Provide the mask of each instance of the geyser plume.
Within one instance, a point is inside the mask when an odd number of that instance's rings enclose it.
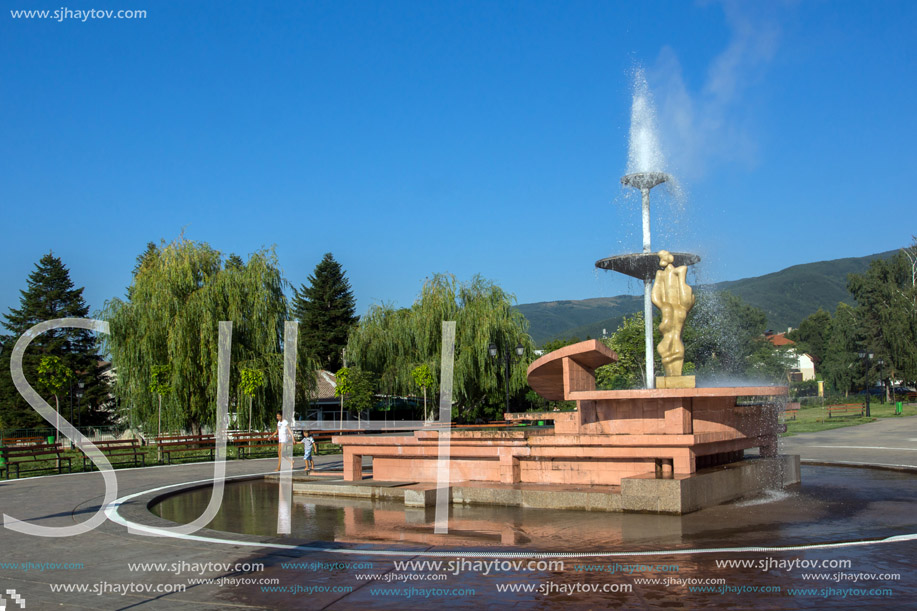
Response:
[[[628,162],[627,174],[643,172],[661,172],[665,170],[665,160],[659,143],[658,132],[656,124],[656,111],[643,68],[635,70],[629,141]]]

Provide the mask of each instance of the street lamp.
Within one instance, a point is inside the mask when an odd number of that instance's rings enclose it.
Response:
[[[880,381],[882,385],[884,390],[886,389],[883,369],[885,364],[884,359],[878,358],[876,362],[878,368],[878,372],[880,377]],[[887,398],[887,390],[885,395],[884,393],[881,398],[881,402],[884,404]]]
[[[505,412],[509,413],[509,389],[510,367],[511,361],[516,360],[524,356],[525,348],[520,341],[515,348],[515,359],[508,347],[504,349],[503,356],[505,367]],[[493,359],[498,358],[498,349],[495,343],[491,343],[488,348],[489,355]]]
[[[866,417],[871,417],[870,404],[870,396],[869,373],[870,366],[869,362],[873,360],[874,356],[873,352],[859,351],[858,356],[865,364],[865,388],[866,396],[865,413]]]
[[[79,408],[79,404],[84,394],[83,390],[84,386],[84,382],[79,380],[78,385],[78,389],[76,393],[77,402],[78,406],[77,414],[78,420],[78,424],[77,428],[79,429],[81,423],[81,411]],[[72,414],[71,412],[71,426],[72,424]]]

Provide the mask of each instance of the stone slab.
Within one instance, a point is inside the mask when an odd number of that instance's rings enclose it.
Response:
[[[326,496],[337,496],[355,498],[395,500],[403,501],[405,494],[404,486],[410,485],[412,482],[395,483],[391,482],[381,482],[377,483],[372,480],[366,480],[359,482],[353,482],[341,480],[333,481],[294,481],[292,486],[293,494],[302,494]]]
[[[492,505],[547,509],[561,509],[637,513],[683,514],[800,482],[800,461],[797,455],[784,455],[770,458],[755,458],[701,470],[691,475],[678,475],[665,479],[657,479],[654,474],[644,474],[622,478],[621,488],[602,486],[501,485],[496,483],[454,484],[448,491],[451,503],[469,505]],[[403,502],[407,508],[434,507],[437,496],[437,486],[431,483],[379,482],[369,480],[357,483],[343,481],[327,482],[294,482],[294,492],[300,494],[393,500]]]
[[[404,488],[404,503],[406,507],[434,507],[438,492],[438,488],[427,486],[412,486]],[[452,490],[446,487],[445,492],[451,498]]]
[[[749,459],[703,470],[686,477],[679,476],[669,479],[657,479],[652,475],[640,475],[622,479],[622,511],[629,512],[683,514],[758,494],[768,489],[779,488],[800,482],[800,463],[798,455],[783,455],[770,458]]]

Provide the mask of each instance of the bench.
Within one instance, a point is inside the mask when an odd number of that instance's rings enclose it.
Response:
[[[3,438],[2,442],[2,446],[18,446],[44,444],[47,443],[47,437],[36,437],[17,437]]]
[[[111,464],[118,464],[131,462],[136,466],[145,466],[145,455],[137,439],[127,439],[125,440],[94,441],[93,443],[108,459]],[[84,455],[83,458],[83,471],[91,470],[93,464],[89,457]],[[122,460],[112,460],[114,459],[124,459]]]
[[[801,406],[799,402],[788,402],[784,411],[785,419],[789,418],[790,419],[795,420],[798,412]]]
[[[516,425],[522,426],[521,422],[528,419],[513,419],[513,421],[506,420],[502,421],[495,421],[478,424],[459,424],[450,426],[454,430],[471,429],[486,428],[509,427]],[[534,421],[543,420],[540,418],[535,418]]]
[[[915,393],[907,393],[906,397],[906,401],[909,403],[917,402],[917,392],[913,392]]]
[[[234,433],[232,436],[232,441],[236,448],[237,458],[241,459],[245,459],[246,451],[250,455],[259,449],[266,448],[276,449],[278,442],[270,437],[273,433],[255,432],[249,433]]]
[[[825,407],[829,418],[831,418],[832,414],[849,415],[857,415],[862,416],[865,410],[864,406],[859,404],[849,404],[845,405],[830,405]]]
[[[161,436],[156,438],[156,443],[158,450],[158,462],[162,463],[165,456],[167,464],[171,464],[172,454],[177,453],[183,453],[199,451],[209,451],[210,459],[214,460],[215,444],[215,436],[202,434],[200,435],[185,435]]]
[[[11,471],[15,468],[17,479],[22,471],[44,471],[52,468],[43,463],[54,460],[58,473],[63,473],[63,462],[67,462],[68,472],[72,472],[71,456],[63,456],[63,447],[59,444],[39,444],[16,446],[5,446],[0,449],[0,455],[3,459],[6,479],[9,479]],[[32,468],[22,469],[23,464]]]

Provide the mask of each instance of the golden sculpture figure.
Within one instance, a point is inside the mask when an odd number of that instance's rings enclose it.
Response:
[[[684,363],[684,347],[681,337],[686,317],[696,301],[691,288],[686,282],[687,266],[674,267],[674,258],[668,251],[662,250],[658,252],[661,270],[657,270],[652,291],[652,302],[662,311],[662,319],[658,328],[664,337],[657,347],[661,357],[666,377],[681,376]]]

